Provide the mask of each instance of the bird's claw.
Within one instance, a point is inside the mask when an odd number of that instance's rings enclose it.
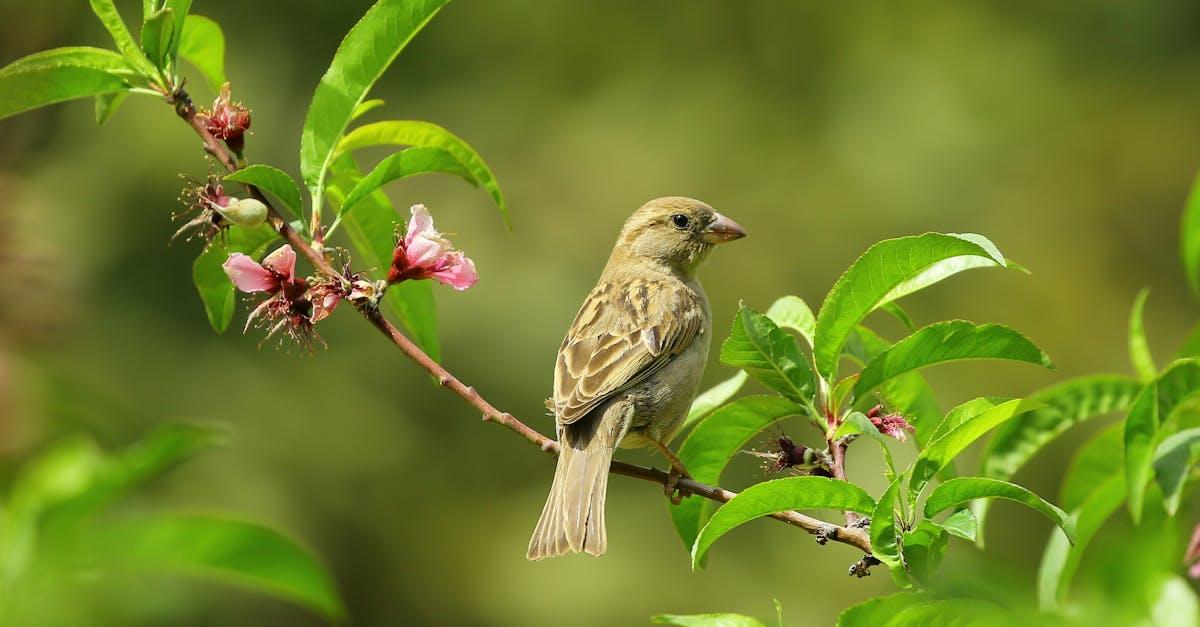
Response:
[[[686,472],[682,472],[673,466],[668,473],[666,482],[664,484],[664,493],[669,499],[673,505],[679,505],[683,499],[691,495],[678,487],[678,483],[681,478],[691,479],[691,478]]]

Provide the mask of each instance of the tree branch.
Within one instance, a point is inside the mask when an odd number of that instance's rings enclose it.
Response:
[[[359,304],[358,311],[403,353],[435,378],[441,386],[450,390],[481,413],[484,421],[497,423],[516,433],[545,452],[557,456],[559,447],[557,442],[525,424],[509,413],[498,410],[479,394],[473,387],[466,385],[426,354],[410,339],[385,318],[378,309]],[[840,527],[794,511],[785,511],[770,515],[775,519],[802,529],[814,535],[853,546],[867,553],[871,551],[869,535],[864,529],[850,526]],[[224,145],[206,129],[187,93],[180,89],[164,98],[173,105],[178,116],[188,123],[201,139],[206,152],[231,172],[239,169],[238,161]],[[337,276],[341,275],[321,253],[310,246],[303,236],[293,229],[256,186],[246,184],[246,188],[251,195],[268,207],[268,215],[274,229],[323,275]],[[667,472],[613,460],[610,469],[612,473],[644,480],[665,486],[668,479]],[[737,496],[736,492],[686,479],[680,479],[676,487],[687,493],[724,503]]]

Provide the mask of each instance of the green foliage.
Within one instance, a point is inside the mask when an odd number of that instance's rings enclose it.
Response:
[[[57,578],[78,579],[118,572],[153,572],[205,578],[244,585],[308,606],[333,619],[344,615],[340,599],[326,571],[308,550],[269,527],[215,517],[143,514],[112,520],[100,515],[102,508],[197,454],[229,441],[226,429],[207,425],[168,424],[118,453],[106,453],[87,437],[75,436],[55,444],[23,467],[4,502],[0,524],[0,616],[16,621],[46,602]]]
[[[473,184],[477,183],[471,173],[449,152],[441,148],[425,147],[414,147],[393,154],[384,159],[351,190],[339,209],[339,215],[344,215],[352,210],[359,201],[387,183],[407,177],[423,173],[442,172],[456,175]]]
[[[733,398],[749,378],[745,371],[739,370],[735,375],[698,394],[692,403],[680,431],[685,432],[691,429],[696,423]]]
[[[662,614],[652,617],[652,622],[656,624],[665,624],[686,627],[765,627],[764,623],[750,616],[730,613],[713,613],[709,614],[683,615]]]
[[[730,335],[721,348],[720,355],[722,363],[741,368],[758,381],[796,403],[810,403],[813,389],[813,374],[795,339],[776,325],[769,317],[742,306],[735,319]]]
[[[177,46],[175,27],[174,11],[170,7],[160,9],[144,21],[141,30],[141,49],[153,65],[158,68],[163,68],[170,62],[174,50]]]
[[[225,70],[225,38],[222,30],[218,23],[211,19],[200,15],[188,15],[183,25],[178,47],[178,55],[200,71],[213,91],[217,92],[226,81]]]
[[[1182,264],[1186,274],[1189,285],[1194,294],[1200,295],[1200,175],[1198,175],[1193,185],[1184,209],[1180,231],[1180,250]]]
[[[338,144],[335,156],[373,146],[395,145],[441,149],[451,154],[463,169],[470,173],[469,181],[487,191],[508,223],[509,215],[506,202],[495,177],[478,153],[464,141],[440,126],[429,122],[409,120],[390,120],[363,125],[350,131]]]
[[[1135,521],[1140,519],[1146,486],[1151,474],[1154,452],[1162,438],[1167,421],[1176,407],[1183,402],[1200,394],[1200,362],[1183,360],[1169,366],[1158,378],[1147,385],[1133,403],[1125,422],[1125,464],[1127,496],[1131,515]]]
[[[1144,288],[1136,297],[1130,316],[1129,327],[1129,351],[1131,363],[1140,380],[1144,382],[1148,382],[1154,379],[1158,371],[1148,345],[1144,324],[1144,309],[1149,290]]]
[[[87,544],[101,553],[95,558],[118,567],[153,573],[182,574],[209,579],[222,583],[242,586],[301,604],[332,620],[338,620],[346,616],[339,595],[325,568],[308,549],[278,531],[264,525],[219,517],[186,515],[160,515],[111,523],[96,531]]]
[[[1076,522],[1076,533],[1073,544],[1061,529],[1054,529],[1044,551],[1038,573],[1038,596],[1043,609],[1050,610],[1058,607],[1064,598],[1071,580],[1088,545],[1100,528],[1119,507],[1125,499],[1125,484],[1123,475],[1118,471],[1101,483],[1091,485],[1088,497],[1071,513]]]
[[[16,61],[0,70],[0,119],[19,113],[59,102],[86,97],[124,92],[132,88],[132,71],[124,58],[117,54],[103,49],[84,47],[68,47],[39,52]]]
[[[846,609],[839,616],[836,623],[836,627],[878,627],[886,624],[902,610],[914,605],[921,604],[930,600],[931,596],[925,593],[906,591],[886,596],[874,598]]]
[[[1044,514],[1060,527],[1069,540],[1074,541],[1074,525],[1067,513],[1049,503],[1024,487],[1012,483],[980,477],[961,477],[948,480],[932,490],[924,505],[925,516],[931,518],[950,508],[979,499],[1001,498],[1024,504]]]
[[[1028,401],[1014,399],[1002,403],[965,419],[958,425],[938,437],[922,450],[914,462],[909,488],[914,497],[919,494],[926,484],[931,479],[972,443],[1029,406]]]
[[[1156,480],[1163,494],[1165,507],[1168,514],[1174,516],[1178,510],[1186,480],[1191,470],[1200,459],[1200,428],[1192,428],[1177,432],[1164,439],[1155,452],[1153,467]]]
[[[683,442],[677,454],[694,480],[718,485],[722,473],[731,458],[764,428],[786,417],[802,413],[805,409],[783,398],[765,396],[743,397],[720,408],[703,419]],[[711,501],[691,497],[671,506],[671,517],[677,531],[687,548],[692,548],[700,528],[708,518],[712,508]]]
[[[693,568],[697,567],[710,546],[719,538],[738,526],[756,518],[771,514],[794,509],[835,509],[869,514],[874,511],[876,504],[869,494],[854,484],[822,477],[805,476],[779,479],[759,483],[746,489],[718,509],[700,531],[693,546],[692,559]]]
[[[302,207],[302,197],[300,188],[290,176],[278,168],[262,164],[253,164],[225,176],[223,180],[239,182],[255,186],[264,191],[268,192],[277,198],[289,212],[296,216],[300,215]]]
[[[134,40],[126,24],[122,19],[112,0],[89,0],[92,10],[100,20],[112,38],[122,56],[134,67],[147,76],[156,74],[157,68],[146,55],[142,49]]]
[[[967,269],[978,267],[1006,267],[1005,259],[986,238],[971,234],[962,235],[930,233],[922,235],[886,240],[871,247],[839,278],[823,303],[817,318],[814,359],[818,373],[831,380],[835,374],[842,347],[853,330],[873,309]]]
[[[1038,364],[1048,368],[1053,367],[1049,357],[1026,337],[1013,329],[999,324],[976,325],[965,321],[949,321],[938,323],[922,328],[873,358],[862,371],[854,389],[855,396],[862,396],[885,381],[903,373],[940,363],[968,359],[1005,359]]]
[[[353,114],[370,89],[396,57],[448,0],[378,0],[346,35],[316,89],[307,113],[302,133],[300,159],[302,176],[312,195],[314,211],[319,212],[326,178],[338,143],[351,121]]]

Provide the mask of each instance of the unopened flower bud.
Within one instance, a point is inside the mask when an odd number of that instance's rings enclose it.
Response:
[[[268,210],[265,204],[254,198],[237,199],[233,198],[223,205],[218,204],[215,208],[222,216],[234,224],[245,227],[257,226],[265,222]]]

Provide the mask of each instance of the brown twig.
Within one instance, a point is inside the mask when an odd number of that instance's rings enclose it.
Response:
[[[497,423],[513,431],[545,452],[558,455],[558,443],[525,424],[509,413],[498,410],[470,386],[466,385],[430,357],[382,315],[379,309],[363,306],[358,309],[363,316],[408,357],[433,376],[435,380],[481,412],[483,420]],[[839,527],[794,511],[775,512],[771,517],[804,530],[811,534],[853,546],[867,553],[871,552],[869,534],[857,527]],[[201,139],[206,152],[231,172],[239,169],[238,161],[221,142],[206,129],[187,93],[180,89],[166,96],[167,102],[173,105],[178,116],[188,123]],[[279,235],[310,261],[317,271],[326,276],[335,276],[340,274],[321,253],[311,247],[301,234],[292,228],[257,187],[247,184],[246,188],[251,195],[268,207],[268,217]],[[662,470],[613,461],[609,472],[653,482],[665,486],[669,477]],[[724,503],[738,495],[734,492],[688,479],[679,479],[677,486],[681,491]]]

